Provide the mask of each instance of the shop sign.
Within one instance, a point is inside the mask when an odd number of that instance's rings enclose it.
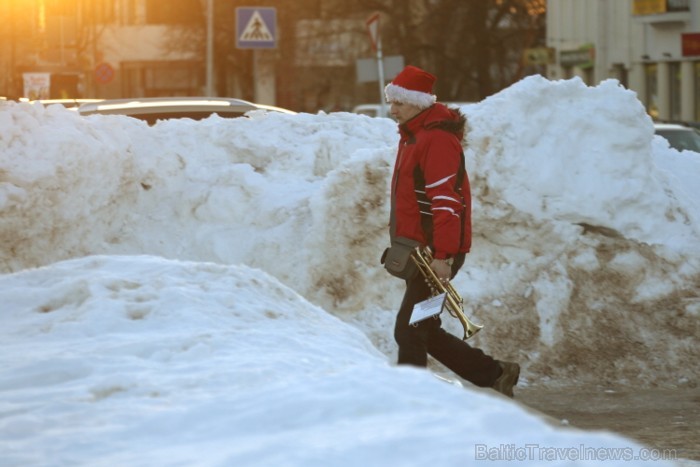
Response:
[[[664,13],[667,11],[667,0],[633,0],[633,15],[646,15]]]
[[[46,99],[50,99],[50,86],[51,82],[50,73],[23,73],[23,95],[30,100]]]
[[[555,51],[553,48],[547,47],[538,47],[536,48],[531,48],[525,49],[524,54],[524,62],[525,66],[539,65],[543,65],[550,64],[554,63]]]
[[[669,12],[686,12],[690,11],[690,4],[689,0],[633,0],[633,15],[644,15],[661,14]]]
[[[594,64],[595,54],[595,50],[593,46],[588,46],[576,50],[560,51],[560,66],[566,67],[577,66],[581,68],[591,68]]]
[[[681,37],[682,39],[682,56],[700,56],[700,33],[683,33]]]

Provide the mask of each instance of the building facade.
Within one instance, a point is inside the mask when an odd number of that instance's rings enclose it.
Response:
[[[13,99],[102,98],[214,95],[236,97],[304,112],[350,110],[357,104],[378,102],[383,98],[377,77],[370,77],[363,71],[376,68],[377,54],[372,49],[367,20],[380,9],[385,80],[392,79],[390,63],[411,63],[433,71],[441,77],[437,85],[442,99],[455,101],[474,100],[494,93],[526,74],[543,73],[549,50],[544,46],[544,0],[527,0],[528,8],[513,8],[509,2],[393,0],[354,3],[338,0],[254,0],[249,2],[221,0],[0,0],[0,49],[0,95]],[[266,50],[238,46],[255,16],[244,26],[237,15],[240,10],[276,9],[275,46]],[[532,49],[527,60],[519,60],[524,48]]]
[[[0,0],[0,37],[0,95],[13,99],[106,98],[208,95],[209,91],[207,57],[206,0]],[[365,100],[366,88],[357,85],[348,70],[354,68],[355,59],[369,53],[370,46],[363,19],[314,21],[332,2],[307,2],[304,12],[291,0],[270,0],[269,5],[277,9],[277,40],[274,49],[240,49],[236,42],[236,8],[241,2],[214,0],[215,64],[212,82],[214,95],[231,96],[307,111],[345,109]],[[326,56],[334,54],[333,61],[315,59],[313,64],[307,63],[310,55]]]
[[[0,63],[4,77],[2,83],[4,92],[12,97],[59,98],[145,96],[201,94],[204,84],[203,59],[192,52],[178,52],[176,48],[168,46],[169,31],[182,21],[182,11],[201,12],[200,0],[177,1],[159,0],[9,0],[3,3],[2,16],[9,19],[2,27],[2,59]],[[32,79],[37,83],[45,83],[45,89],[31,87]]]
[[[700,0],[547,0],[547,44],[553,51],[553,62],[546,68],[549,79],[565,79],[578,76],[589,85],[594,85],[605,79],[612,78],[619,80],[622,85],[636,92],[650,115],[656,119],[666,121],[700,121]]]

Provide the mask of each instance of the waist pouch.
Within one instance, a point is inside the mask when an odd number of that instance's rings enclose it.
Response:
[[[384,251],[380,260],[386,270],[393,276],[406,280],[413,278],[417,274],[418,269],[411,258],[411,255],[420,242],[407,238],[401,237],[393,238],[391,246]]]

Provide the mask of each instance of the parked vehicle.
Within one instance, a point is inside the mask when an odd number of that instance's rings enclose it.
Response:
[[[370,116],[371,117],[377,117],[381,116],[381,104],[360,104],[362,105],[355,106],[352,110],[353,113],[356,113]],[[449,107],[461,107],[467,105],[474,104],[471,102],[445,102],[443,103]],[[391,105],[387,103],[385,106],[386,115],[382,115],[391,119],[391,115],[389,114]]]
[[[669,142],[670,146],[680,151],[684,150],[688,150],[700,153],[700,132],[694,128],[680,124],[666,123],[655,123],[654,126],[655,130],[655,134],[662,136]]]
[[[78,108],[80,105],[88,103],[100,102],[104,99],[90,99],[79,98],[75,99],[42,99],[33,101],[29,100],[26,102],[34,103],[38,102],[46,106],[56,104],[62,105],[67,108],[74,109]],[[19,100],[22,101],[22,99]]]
[[[189,118],[195,120],[200,120],[216,114],[223,118],[235,118],[244,116],[248,112],[258,110],[288,114],[296,114],[296,112],[274,106],[252,103],[241,99],[214,97],[168,97],[158,98],[111,99],[81,105],[78,110],[81,115],[93,115],[97,114],[108,115],[125,115],[146,121],[150,126],[161,120],[180,118]]]
[[[388,117],[390,105],[385,103],[385,114],[382,114],[381,107],[383,107],[379,104],[362,104],[354,107],[351,112],[355,113],[365,115],[372,117]]]

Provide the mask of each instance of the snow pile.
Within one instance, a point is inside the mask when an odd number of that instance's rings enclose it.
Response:
[[[382,270],[377,261],[387,243],[388,183],[398,138],[393,121],[342,113],[311,115],[254,114],[248,119],[162,122],[154,126],[120,116],[82,118],[65,108],[3,102],[0,115],[0,273],[2,364],[0,418],[1,464],[42,465],[48,458],[75,465],[164,464],[171,455],[182,463],[267,465],[287,462],[292,465],[386,465],[397,458],[406,465],[453,465],[474,458],[477,445],[619,446],[620,438],[560,431],[489,393],[450,386],[421,371],[394,367],[393,321],[403,285]],[[610,80],[590,89],[577,79],[555,82],[532,76],[478,104],[463,107],[471,125],[466,152],[474,196],[474,248],[454,285],[464,296],[468,315],[486,327],[472,341],[498,358],[518,360],[523,366],[523,385],[695,385],[699,377],[698,361],[700,258],[700,154],[672,150],[654,131],[636,96]],[[459,322],[446,317],[445,325],[459,335]],[[419,439],[437,448],[421,451]]]
[[[170,260],[148,256],[92,256],[0,277],[0,301],[12,306],[3,310],[4,325],[0,363],[5,370],[0,376],[0,464],[6,466],[83,465],[97,466],[208,465],[264,466],[277,465],[309,466],[462,465],[470,459],[508,458],[512,445],[528,455],[520,465],[539,465],[559,450],[553,466],[579,459],[578,465],[593,465],[604,455],[617,457],[610,465],[622,465],[626,456],[662,456],[616,435],[558,429],[492,392],[469,390],[445,383],[418,369],[392,367],[361,332],[314,306],[264,272],[246,267]]]
[[[2,252],[0,262],[6,272],[92,254],[148,254],[174,259],[248,265],[268,272],[315,304],[361,327],[388,356],[395,350],[390,328],[403,286],[378,267],[377,260],[386,243],[388,183],[398,135],[393,121],[348,114],[254,115],[249,119],[172,120],[150,127],[142,122],[118,116],[81,117],[62,108],[7,104],[0,117],[3,126],[0,193]],[[475,320],[488,326],[474,341],[502,358],[514,358],[526,364],[528,380],[570,385],[574,380],[616,383],[637,380],[650,384],[676,384],[697,379],[697,370],[681,364],[697,354],[699,298],[696,293],[700,266],[698,188],[687,174],[700,172],[697,154],[672,151],[660,142],[635,95],[609,80],[591,89],[578,80],[552,82],[533,76],[486,100],[464,108],[471,125],[466,153],[474,192],[475,242],[463,273],[454,281]],[[447,321],[458,332],[456,319]]]

